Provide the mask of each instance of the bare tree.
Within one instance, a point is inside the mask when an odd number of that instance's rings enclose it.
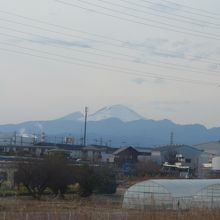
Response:
[[[47,171],[47,167],[45,167],[45,163],[41,161],[33,160],[35,161],[27,162],[23,162],[18,164],[17,172],[15,174],[15,185],[16,183],[19,187],[20,184],[24,185],[30,194],[35,198],[40,199],[40,198],[42,194],[45,190],[47,186],[48,180]]]
[[[46,188],[50,188],[55,195],[59,195],[63,196],[67,189],[68,185],[74,183],[73,168],[69,165],[67,159],[60,157],[56,156],[49,157],[43,160],[34,160],[27,162],[19,163],[18,166],[17,171],[15,174],[15,182],[18,186],[21,184],[25,186],[30,194],[35,198],[39,199],[44,192]]]

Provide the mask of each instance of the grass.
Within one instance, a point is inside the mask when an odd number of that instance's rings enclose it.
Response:
[[[34,200],[29,197],[22,197],[18,198],[14,197],[8,198],[2,198],[0,201],[0,220],[106,220],[174,220],[178,219],[183,220],[215,220],[220,219],[220,210],[198,209],[194,209],[186,211],[151,211],[127,210],[121,208],[121,197],[113,196],[96,196],[98,195],[87,198],[72,198],[70,197],[65,200],[60,200],[56,199],[52,200],[49,200],[45,197],[43,201],[38,201]]]

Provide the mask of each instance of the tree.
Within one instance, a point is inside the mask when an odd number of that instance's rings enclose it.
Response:
[[[64,195],[66,192],[68,188],[68,185],[73,184],[74,184],[76,179],[74,175],[73,168],[68,162],[68,161],[66,158],[59,155],[54,155],[46,159],[45,164],[47,168],[48,181],[47,184],[48,188],[50,188],[57,197],[58,193],[61,197],[64,197]]]
[[[74,168],[74,172],[76,177],[76,181],[78,182],[80,187],[79,192],[80,196],[85,197],[86,197],[90,196],[93,192],[95,187],[96,181],[95,173],[93,168],[85,165],[86,166],[76,167]]]
[[[135,167],[136,173],[137,176],[141,177],[148,176],[152,176],[150,177],[160,174],[160,171],[161,167],[155,162],[151,160],[146,160],[148,161],[142,161],[137,163]]]
[[[106,194],[111,194],[116,192],[117,185],[115,172],[111,169],[107,167],[96,167],[82,166],[80,167],[74,167],[75,171],[74,171],[76,178],[76,180],[79,184],[80,188],[79,192],[80,196],[85,197],[90,196],[93,192],[101,194],[105,193]]]
[[[34,161],[28,162],[23,162],[18,164],[17,171],[15,174],[15,185],[16,183],[19,187],[20,184],[24,185],[30,194],[35,198],[40,199],[41,196],[47,187],[48,180],[47,171],[47,167],[46,167],[44,162],[43,161],[35,160]]]
[[[97,193],[104,194],[102,193],[108,194],[112,194],[116,192],[117,186],[116,180],[116,176],[115,172],[111,169],[107,167],[100,167],[95,169],[95,175],[96,179],[95,190]]]
[[[38,160],[37,159],[20,163],[17,168],[17,171],[15,175],[15,182],[18,186],[21,184],[26,187],[29,193],[35,198],[39,199],[44,192],[47,187],[53,192],[55,196],[59,195],[63,197],[67,190],[69,185],[77,183],[79,184],[79,192],[80,196],[85,197],[90,196],[93,192],[100,193],[115,193],[117,185],[115,173],[107,167],[101,168],[101,167],[79,166],[69,164],[67,158],[59,154],[57,155],[52,155],[44,159]]]
[[[18,165],[17,171],[15,175],[15,182],[17,185],[21,184],[25,186],[30,194],[35,198],[40,199],[41,195],[42,195],[46,188],[50,188],[55,195],[59,195],[63,196],[67,189],[68,185],[73,184],[74,182],[73,168],[69,165],[67,160],[63,157],[58,156],[54,155],[42,160],[34,160],[26,162],[20,163]]]

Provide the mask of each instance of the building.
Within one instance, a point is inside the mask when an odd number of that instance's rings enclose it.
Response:
[[[141,162],[147,161],[152,159],[151,156],[152,156],[152,152],[153,148],[147,148],[139,147],[135,147],[135,148],[138,152],[138,161]]]
[[[186,145],[169,145],[165,146],[159,147],[153,149],[151,153],[151,159],[161,165],[165,163],[166,162],[169,164],[174,164],[177,162],[183,166],[188,166],[192,169],[198,170],[199,165],[200,167],[199,160],[200,156],[203,152],[202,150]]]
[[[17,169],[16,162],[15,163],[14,158],[7,158],[9,159],[3,158],[5,159],[0,158],[0,181],[7,181],[12,188],[14,185],[14,175]]]
[[[138,160],[138,151],[132,147],[122,147],[117,150],[113,152],[112,157],[112,162],[114,162],[119,165],[124,165],[122,164],[128,163],[132,164],[137,162]]]
[[[196,145],[192,146],[195,148],[203,151],[211,155],[216,156],[220,156],[220,141],[213,141],[211,142],[203,143]]]
[[[87,147],[83,147],[84,157],[83,159],[87,160],[93,163],[97,163],[101,162],[101,153],[102,149],[100,147],[96,146],[85,146]]]
[[[83,146],[79,145],[75,145],[63,144],[59,144],[55,145],[57,146],[57,151],[61,151],[65,152],[64,151],[69,154],[70,158],[75,159],[73,160],[82,159],[84,157]]]
[[[18,134],[15,132],[13,133],[0,133],[0,144],[1,148],[5,146],[28,146],[33,145],[35,144],[37,139],[36,138],[34,135],[30,135]]]
[[[54,145],[19,145],[13,146],[7,145],[9,146],[0,146],[0,153],[4,155],[9,155],[22,156],[39,157],[43,156],[49,150],[58,148]]]

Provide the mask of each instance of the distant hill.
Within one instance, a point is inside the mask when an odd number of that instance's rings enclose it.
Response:
[[[216,128],[208,129],[204,126],[199,124],[185,125],[176,124],[171,121],[166,119],[157,121],[155,120],[146,119],[132,110],[122,105],[115,105],[113,106],[105,107],[88,117],[88,125],[87,129],[88,133],[88,143],[99,143],[102,137],[103,144],[111,140],[112,146],[125,145],[133,145],[146,147],[167,144],[169,143],[170,133],[174,131],[174,143],[179,144],[196,144],[220,139],[220,128]],[[79,112],[73,113],[58,119],[47,121],[31,121],[18,124],[14,124],[0,125],[0,132],[13,132],[15,131],[24,135],[29,134],[39,134],[44,131],[49,136],[55,136],[73,134],[78,141],[82,135],[84,123],[83,114]]]

